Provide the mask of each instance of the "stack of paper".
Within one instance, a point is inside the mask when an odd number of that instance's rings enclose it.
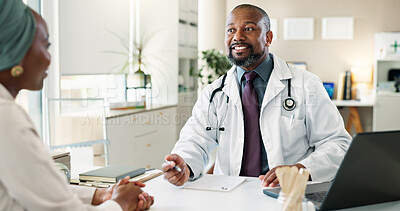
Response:
[[[212,191],[217,191],[228,192],[232,190],[241,184],[247,179],[243,177],[232,176],[216,175],[209,175],[207,174],[197,180],[188,183],[184,188],[187,189],[207,190]]]

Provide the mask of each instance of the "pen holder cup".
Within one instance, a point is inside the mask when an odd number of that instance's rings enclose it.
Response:
[[[281,191],[277,200],[277,202],[280,206],[280,210],[289,211],[315,211],[315,207],[313,203],[312,202],[307,200],[303,198],[302,202],[301,203],[301,207],[294,207],[286,208],[286,210],[284,206],[284,202],[286,199],[286,194]]]

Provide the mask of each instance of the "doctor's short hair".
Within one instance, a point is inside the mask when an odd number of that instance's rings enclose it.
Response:
[[[239,9],[255,9],[263,14],[264,23],[266,28],[267,33],[270,29],[270,19],[267,13],[261,8],[257,6],[250,4],[239,4],[241,5],[237,5],[231,12],[231,14],[234,10]]]

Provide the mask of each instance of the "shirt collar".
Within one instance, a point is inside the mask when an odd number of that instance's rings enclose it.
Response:
[[[258,66],[252,71],[254,71],[265,81],[267,81],[272,71],[273,67],[273,62],[271,58],[271,55],[267,55],[269,56]],[[237,69],[237,77],[239,84],[241,84],[241,80],[243,76],[246,71],[242,68],[238,66],[237,65],[236,71]]]
[[[0,83],[0,98],[4,98],[10,100],[14,100],[14,99],[10,92],[5,88],[3,84]]]

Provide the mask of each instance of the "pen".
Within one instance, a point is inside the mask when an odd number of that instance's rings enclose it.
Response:
[[[183,170],[178,166],[176,164],[173,168],[178,171],[179,171],[179,172]],[[164,162],[166,163],[170,163],[173,161],[167,161],[165,158]]]
[[[290,120],[290,126],[294,125],[293,124],[295,114],[292,114]]]

